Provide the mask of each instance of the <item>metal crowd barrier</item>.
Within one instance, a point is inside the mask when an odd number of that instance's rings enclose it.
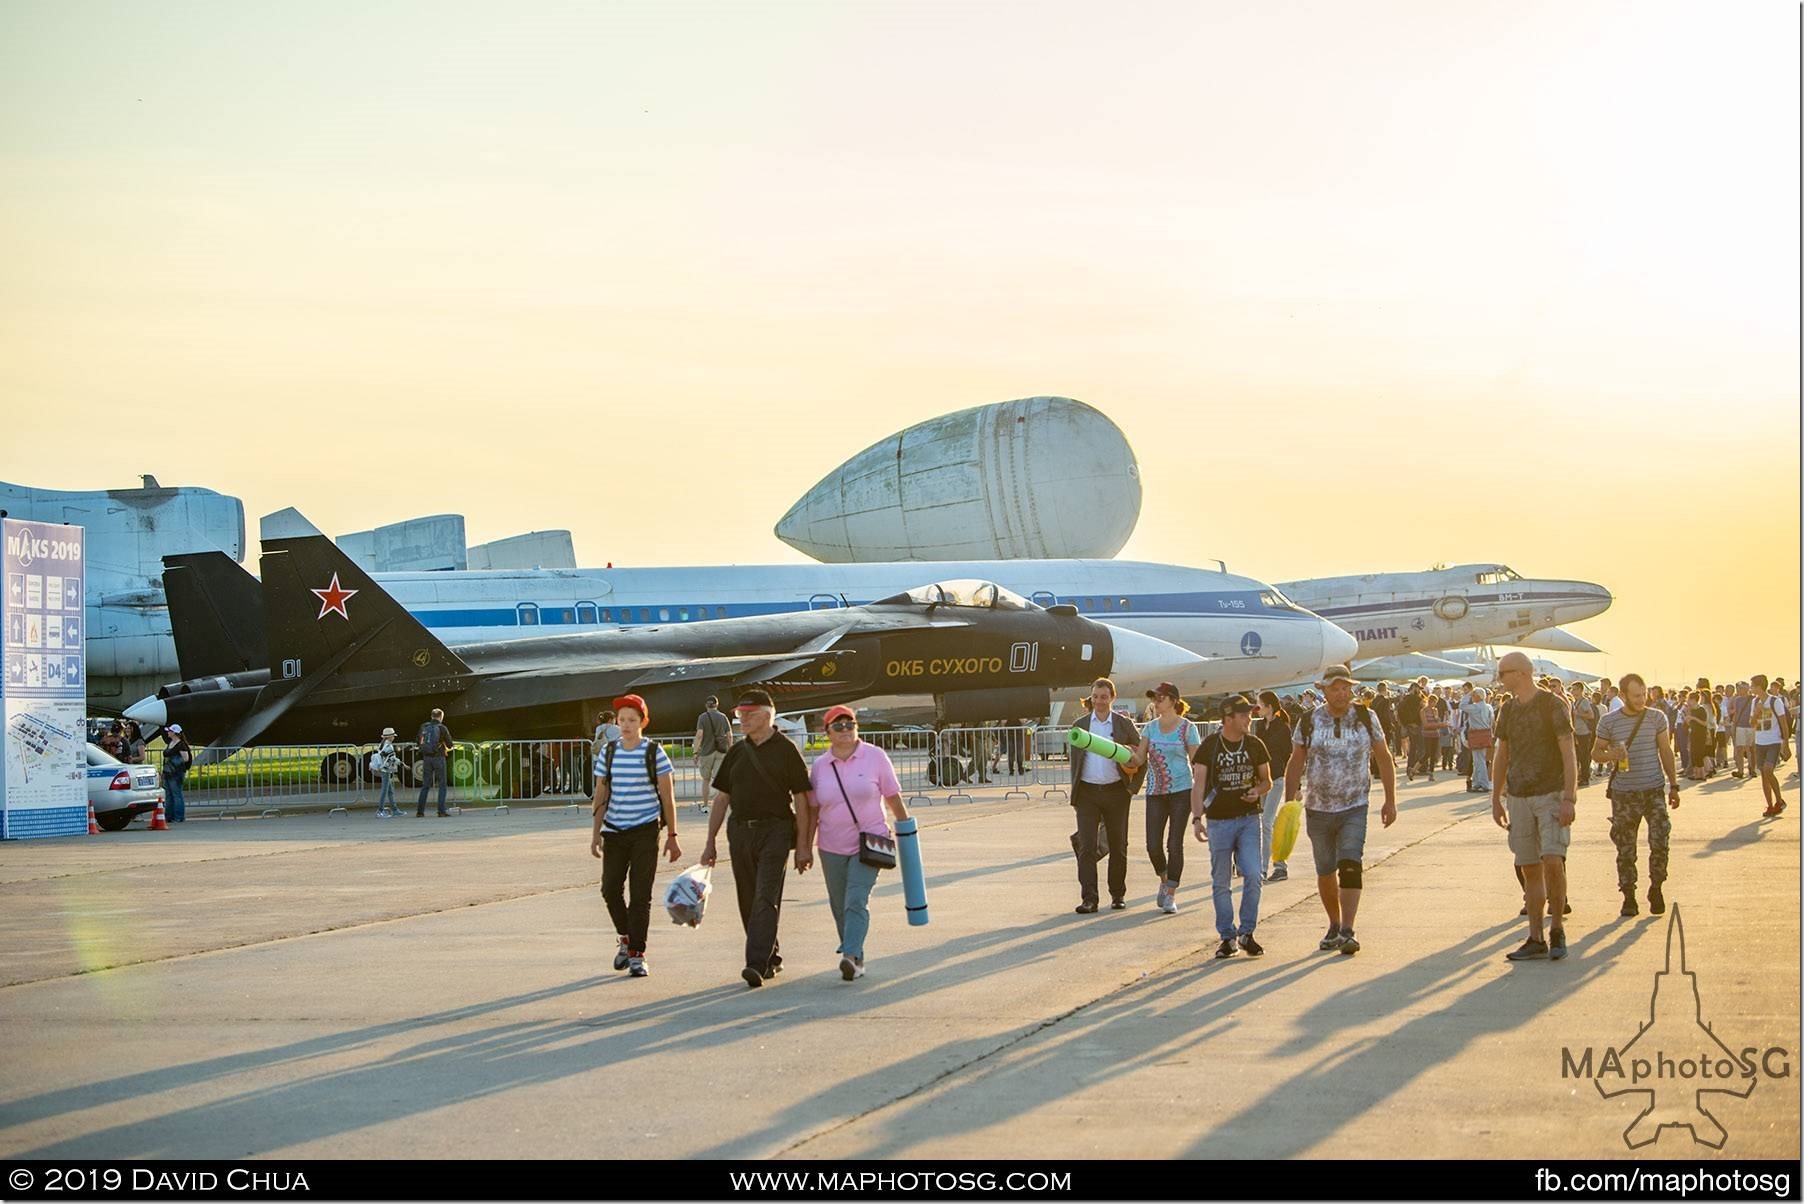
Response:
[[[1064,725],[1035,727],[900,728],[863,732],[861,738],[888,753],[909,806],[972,802],[975,792],[1010,799],[1031,797],[1030,788],[1044,790],[1047,798],[1068,799],[1069,774]],[[217,763],[192,768],[183,782],[186,807],[199,813],[228,817],[313,809],[375,809],[381,780],[368,764],[376,744],[248,747]],[[498,811],[518,802],[565,803],[585,813],[593,787],[594,752],[588,739],[549,741],[503,741],[459,744],[448,759],[448,805],[493,805]],[[672,761],[677,806],[706,808],[713,797],[688,738],[658,741]],[[425,771],[416,747],[397,744],[401,765],[393,783],[396,808],[416,806]],[[810,764],[829,749],[825,732],[792,737]],[[160,767],[163,749],[147,749],[147,761]],[[436,786],[427,801],[436,806]]]

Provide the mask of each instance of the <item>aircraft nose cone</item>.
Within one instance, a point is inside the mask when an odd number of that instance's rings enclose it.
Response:
[[[1333,665],[1350,665],[1358,650],[1358,642],[1352,635],[1324,619],[1321,624],[1322,630],[1322,662],[1318,669],[1324,669]]]
[[[1591,582],[1574,581],[1565,583],[1567,593],[1572,596],[1555,607],[1555,613],[1563,623],[1601,614],[1613,604],[1613,596],[1607,588]]]
[[[1121,696],[1139,695],[1168,680],[1179,686],[1180,690],[1194,691],[1200,689],[1201,677],[1197,670],[1206,663],[1205,659],[1166,641],[1127,629],[1111,627],[1110,631],[1114,652],[1109,674]]]
[[[167,709],[164,700],[155,696],[151,696],[136,703],[124,711],[125,717],[146,726],[163,727],[168,723]]]

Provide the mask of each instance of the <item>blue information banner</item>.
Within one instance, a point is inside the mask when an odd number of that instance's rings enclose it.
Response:
[[[4,720],[4,757],[0,759],[0,839],[86,834],[85,617],[84,530],[78,526],[0,519],[4,548],[0,571],[4,576],[4,593],[0,595],[0,623],[4,629],[4,676],[0,680],[0,715]]]

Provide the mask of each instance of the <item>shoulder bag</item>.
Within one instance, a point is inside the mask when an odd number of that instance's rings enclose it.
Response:
[[[829,763],[840,789],[848,810],[860,832],[859,860],[863,864],[878,870],[895,868],[897,861],[897,844],[887,835],[878,835],[864,831],[854,809],[836,763],[830,752],[824,755],[830,758]],[[879,817],[881,821],[881,803]]]

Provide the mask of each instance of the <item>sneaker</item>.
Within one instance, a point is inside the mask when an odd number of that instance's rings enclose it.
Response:
[[[1528,938],[1520,948],[1505,955],[1506,959],[1513,962],[1531,960],[1543,960],[1548,958],[1549,950],[1546,941]]]
[[[1632,887],[1623,890],[1623,901],[1620,913],[1621,917],[1633,917],[1639,914],[1638,904]]]
[[[1648,901],[1651,914],[1659,915],[1665,912],[1665,902],[1661,885],[1656,883],[1651,885],[1648,894]]]
[[[1266,879],[1266,883],[1272,883],[1286,881],[1288,877],[1287,865],[1279,864],[1274,866]]]
[[[1238,947],[1233,937],[1222,940],[1214,956],[1219,960],[1233,957],[1238,951]]]
[[[1331,926],[1318,945],[1320,951],[1331,951],[1339,949],[1345,938],[1343,936],[1338,926]]]
[[[1339,952],[1344,955],[1353,955],[1360,951],[1361,947],[1351,930],[1343,930],[1341,943],[1339,947]]]
[[[1177,914],[1179,909],[1175,896],[1175,892],[1168,894],[1164,910],[1164,914],[1173,915]]]
[[[753,967],[748,965],[742,969],[742,977],[750,989],[763,986],[764,977]]]
[[[613,960],[613,969],[618,971],[627,969],[631,957],[628,940],[625,936],[619,936],[618,941],[618,948]]]
[[[866,970],[862,959],[858,959],[855,964],[855,969],[853,975],[854,979],[862,978],[866,975]]]
[[[849,956],[842,956],[838,964],[838,968],[843,981],[851,982],[858,976],[859,968],[854,959]]]
[[[1155,906],[1157,910],[1165,911],[1169,900],[1169,890],[1167,884],[1163,883],[1160,886],[1156,895]]]
[[[1251,934],[1246,934],[1239,937],[1239,947],[1250,957],[1258,957],[1263,955],[1264,949],[1254,938]]]
[[[649,971],[643,956],[634,956],[629,959],[628,968],[630,977],[648,977]]]
[[[1549,960],[1564,960],[1567,955],[1567,948],[1564,930],[1556,929],[1551,932],[1547,947],[1547,953]]]

